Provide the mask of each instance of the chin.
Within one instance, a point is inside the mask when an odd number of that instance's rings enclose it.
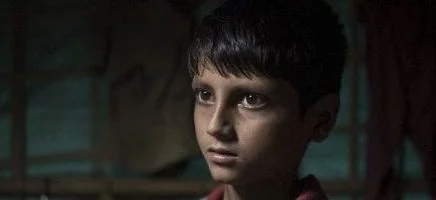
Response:
[[[237,184],[239,181],[240,183],[240,178],[239,174],[235,169],[222,167],[214,166],[209,168],[212,178],[215,179],[213,180],[221,184]]]

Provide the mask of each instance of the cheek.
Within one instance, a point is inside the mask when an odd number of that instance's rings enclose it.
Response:
[[[278,126],[277,135],[275,146],[276,146],[275,151],[281,153],[285,159],[289,159],[294,161],[300,157],[303,152],[307,142],[307,134],[304,128],[304,124],[299,120],[293,119],[286,123],[284,123]]]
[[[197,106],[196,106],[194,110],[194,122],[196,135],[198,143],[200,147],[200,149],[203,149],[203,146],[205,146],[207,142],[206,139],[207,139],[206,135],[206,131],[208,122],[207,114],[204,109],[202,109]]]
[[[266,164],[270,166],[263,166],[265,167],[271,167],[271,164],[278,167],[281,166],[285,166],[296,165],[298,160],[302,153],[305,142],[304,132],[299,121],[294,119],[291,117],[280,117],[272,116],[264,118],[264,120],[252,121],[248,121],[239,127],[242,146],[244,150],[246,158],[252,162],[258,162],[260,166]]]

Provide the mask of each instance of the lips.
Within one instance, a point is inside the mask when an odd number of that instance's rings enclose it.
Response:
[[[233,151],[222,148],[210,148],[209,151],[210,152],[224,155],[229,156],[237,156],[237,154]]]
[[[206,153],[206,159],[217,165],[224,166],[230,166],[236,164],[238,157],[237,153],[236,152],[229,149],[221,148],[209,148],[207,152]]]

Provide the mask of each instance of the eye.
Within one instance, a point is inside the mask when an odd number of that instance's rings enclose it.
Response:
[[[195,90],[195,98],[196,102],[201,104],[205,104],[209,105],[214,103],[214,99],[212,93],[210,91],[200,88],[196,89]]]
[[[258,109],[263,107],[266,106],[267,102],[266,103],[266,98],[261,95],[248,93],[249,94],[244,94],[240,103],[238,104],[241,106],[250,109]]]

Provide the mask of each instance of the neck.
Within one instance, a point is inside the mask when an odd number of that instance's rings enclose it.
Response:
[[[225,185],[224,192],[224,200],[248,200],[267,199],[284,200],[295,199],[299,189],[298,180],[295,176],[294,178],[271,180],[266,180],[254,182],[248,184],[232,185]]]

